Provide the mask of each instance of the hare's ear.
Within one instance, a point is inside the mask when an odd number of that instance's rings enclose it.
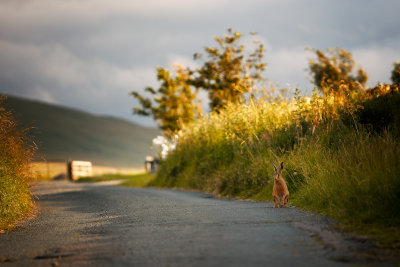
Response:
[[[281,172],[284,168],[284,162],[281,162],[280,166],[280,170]]]
[[[275,165],[273,163],[273,166],[276,174],[278,171]]]

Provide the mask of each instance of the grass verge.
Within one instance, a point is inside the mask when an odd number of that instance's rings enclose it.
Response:
[[[376,239],[383,247],[400,250],[400,177],[400,95],[398,86],[381,87],[382,92],[375,95],[364,92],[345,97],[336,95],[305,97],[298,96],[290,102],[283,100],[235,105],[228,105],[225,110],[205,116],[184,127],[179,134],[177,146],[162,163],[160,171],[155,179],[148,184],[152,186],[173,187],[201,190],[221,195],[260,200],[271,200],[273,168],[272,164],[283,160],[286,166],[283,174],[290,191],[290,202],[300,208],[311,210],[331,217],[342,223],[344,227]],[[374,116],[378,109],[380,116]]]
[[[155,178],[154,174],[143,173],[141,174],[130,175],[114,174],[106,174],[98,176],[87,177],[83,177],[78,180],[78,182],[99,182],[106,181],[119,180],[123,180],[121,186],[134,187],[145,187]]]

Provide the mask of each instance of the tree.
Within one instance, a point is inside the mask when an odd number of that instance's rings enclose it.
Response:
[[[313,83],[317,86],[319,90],[325,93],[336,92],[341,92],[345,86],[351,91],[362,89],[369,78],[363,68],[359,68],[356,75],[353,74],[353,69],[356,65],[351,53],[344,49],[335,48],[327,50],[327,54],[319,50],[313,50],[317,56],[317,60],[311,59],[309,61],[309,70],[312,77]]]
[[[146,87],[145,91],[151,94],[153,98],[147,98],[136,92],[131,93],[135,98],[139,100],[141,107],[135,107],[133,113],[146,116],[152,115],[166,135],[170,136],[178,131],[185,124],[202,115],[200,106],[196,98],[199,90],[202,89],[208,91],[212,110],[219,110],[229,103],[242,101],[247,97],[253,98],[255,94],[254,89],[264,81],[261,74],[265,69],[266,64],[262,62],[264,49],[264,46],[257,41],[254,41],[255,47],[251,53],[247,54],[244,46],[239,42],[242,35],[229,29],[228,34],[215,38],[219,46],[215,47],[206,47],[207,60],[205,60],[203,66],[194,70],[182,67],[177,67],[175,77],[172,77],[168,70],[160,67],[157,68],[157,78],[161,83],[160,87],[157,91],[150,87]],[[198,53],[194,55],[195,59],[201,59],[202,55]]]
[[[179,65],[176,69],[176,73],[175,77],[172,77],[170,72],[166,69],[159,67],[157,69],[157,79],[162,83],[157,91],[150,87],[148,87],[144,90],[153,96],[153,101],[149,98],[145,98],[137,92],[130,92],[134,97],[139,100],[141,107],[134,107],[134,114],[137,114],[147,116],[153,115],[160,128],[165,131],[166,136],[171,136],[177,132],[183,125],[191,121],[202,114],[200,106],[198,102],[196,102],[197,91],[193,91],[188,82],[190,78],[190,71]]]
[[[228,33],[220,37],[215,37],[216,42],[218,43],[218,47],[206,47],[205,50],[207,57],[203,65],[198,69],[192,72],[194,78],[189,81],[196,88],[208,91],[210,100],[210,106],[212,110],[218,110],[224,107],[227,103],[242,101],[246,95],[253,97],[253,90],[256,85],[263,81],[261,74],[266,69],[266,64],[262,62],[263,57],[264,45],[254,40],[256,47],[249,55],[246,55],[245,46],[239,42],[242,34],[228,29]],[[203,59],[203,54],[198,53],[194,54],[194,59]]]
[[[394,84],[400,83],[400,62],[394,62],[394,69],[392,71],[391,75],[391,79]]]

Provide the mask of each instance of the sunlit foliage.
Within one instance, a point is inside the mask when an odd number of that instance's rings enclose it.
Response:
[[[263,62],[264,53],[265,49],[263,44],[254,39],[254,50],[247,53],[245,45],[241,43],[242,34],[228,29],[228,32],[220,37],[215,37],[218,46],[214,47],[205,47],[206,58],[201,54],[195,53],[193,58],[203,60],[203,65],[194,71],[194,76],[190,83],[196,87],[208,91],[210,102],[210,108],[217,111],[224,107],[229,103],[233,103],[240,102],[246,96],[253,97],[253,92],[256,86],[263,82],[262,72],[266,69],[266,63]]]
[[[202,55],[198,53],[194,54],[195,59],[203,60],[203,65],[196,69],[177,67],[175,77],[168,70],[160,67],[157,68],[157,79],[161,83],[158,90],[149,87],[144,90],[152,96],[148,99],[137,92],[130,93],[139,100],[141,107],[135,107],[134,113],[146,116],[153,115],[166,136],[173,136],[183,125],[188,123],[201,116],[202,112],[199,103],[196,97],[200,89],[208,92],[211,110],[217,111],[223,108],[228,104],[241,102],[245,99],[254,99],[258,91],[256,88],[262,85],[263,81],[262,73],[265,69],[266,65],[263,61],[264,45],[255,40],[253,41],[254,47],[254,51],[247,51],[244,45],[240,43],[242,35],[229,29],[227,34],[220,37],[215,37],[218,47],[205,47],[206,58],[204,60]]]
[[[392,65],[394,65],[394,67],[391,74],[391,78],[392,82],[396,84],[396,83],[399,84],[400,82],[400,62],[396,62]]]
[[[309,70],[312,77],[313,83],[317,86],[319,90],[325,93],[337,92],[338,93],[346,93],[345,90],[354,91],[363,89],[365,84],[368,80],[368,76],[362,67],[356,71],[356,74],[353,74],[353,69],[356,65],[351,53],[346,51],[345,49],[331,48],[325,53],[320,50],[311,50],[316,53],[317,59],[309,59]]]
[[[161,82],[160,87],[156,90],[150,87],[146,87],[146,91],[151,94],[153,99],[144,97],[135,91],[131,93],[135,98],[139,100],[142,107],[135,107],[134,113],[147,116],[152,115],[161,128],[167,136],[171,136],[175,133],[185,124],[190,122],[202,114],[200,104],[196,99],[197,91],[190,86],[188,82],[190,75],[189,71],[181,66],[176,66],[176,75],[172,76],[168,70],[160,67],[157,68],[157,79]]]
[[[27,136],[27,129],[23,128],[19,128],[10,111],[6,110],[4,106],[5,97],[0,95],[0,230],[9,228],[13,226],[17,220],[21,219],[25,215],[30,212],[33,206],[31,193],[29,190],[29,184],[32,180],[32,176],[30,172],[29,165],[36,147]]]

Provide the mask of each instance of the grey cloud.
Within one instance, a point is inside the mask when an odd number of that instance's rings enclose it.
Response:
[[[136,69],[126,69],[97,60],[91,61],[84,61],[74,55],[63,46],[47,47],[25,46],[0,43],[0,50],[1,68],[0,79],[2,83],[2,90],[11,94],[44,100],[50,102],[88,110],[100,114],[107,114],[131,118],[131,112],[128,107],[135,102],[127,96],[134,87],[143,88],[148,84],[154,84],[155,73],[153,69],[140,68]],[[9,55],[19,55],[13,57]]]

